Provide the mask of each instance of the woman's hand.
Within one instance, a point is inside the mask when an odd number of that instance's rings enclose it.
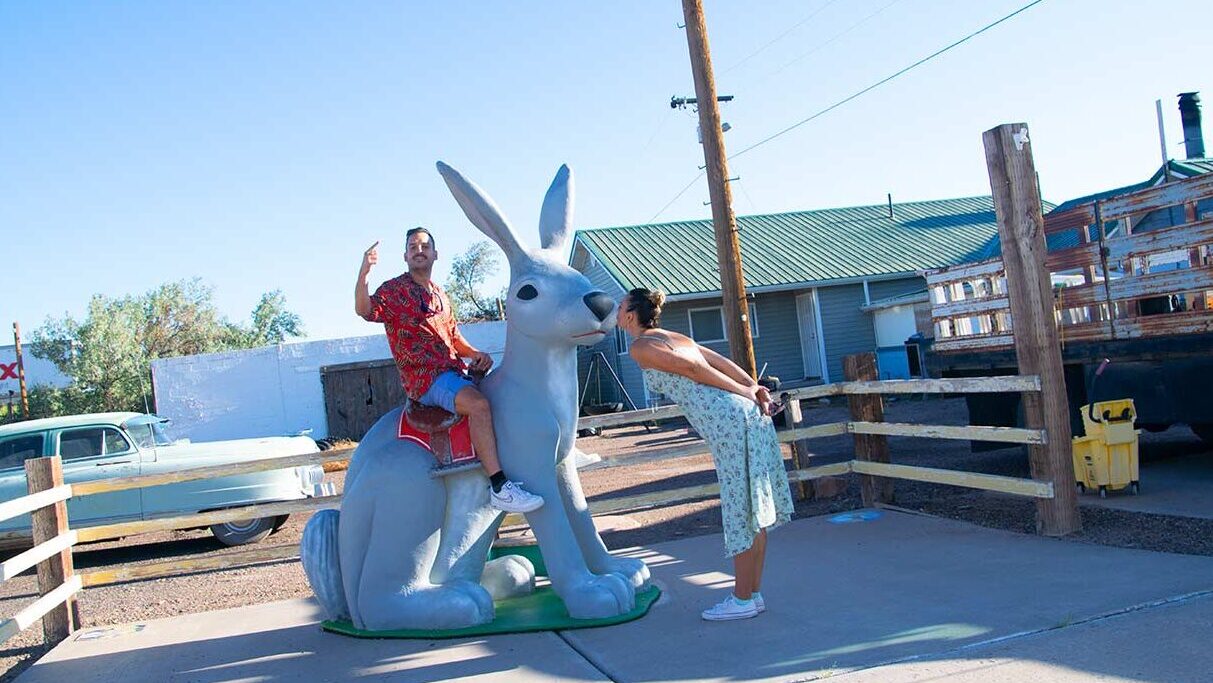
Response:
[[[767,387],[757,384],[750,388],[749,397],[753,400],[760,410],[763,415],[769,416],[773,411],[774,402]]]
[[[758,394],[761,402],[760,407],[764,415],[771,416],[775,411],[776,403],[772,397],[768,388],[760,385]]]

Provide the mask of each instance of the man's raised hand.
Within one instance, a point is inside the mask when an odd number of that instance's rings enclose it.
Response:
[[[368,273],[377,262],[378,258],[377,247],[380,242],[378,240],[368,248],[364,253],[361,269],[364,275]]]

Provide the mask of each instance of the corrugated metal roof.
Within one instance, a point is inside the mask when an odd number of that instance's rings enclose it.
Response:
[[[1172,170],[1186,177],[1191,177],[1213,172],[1213,159],[1207,158],[1198,158],[1200,159],[1172,160],[1168,164]]]
[[[1100,192],[1069,200],[1057,206],[1054,211],[1059,212],[1067,210],[1076,206],[1148,188],[1158,184],[1163,179],[1164,167],[1160,167],[1148,180],[1114,189]],[[1165,170],[1173,177],[1188,178],[1213,172],[1213,159],[1168,160]]]
[[[997,226],[991,196],[893,204],[893,218],[886,204],[879,205],[737,217],[737,221],[747,288],[770,287],[897,274],[947,266],[989,258],[996,247]],[[705,220],[579,230],[575,237],[604,265],[626,290],[638,286],[663,289],[670,295],[718,292],[720,280],[711,220]]]

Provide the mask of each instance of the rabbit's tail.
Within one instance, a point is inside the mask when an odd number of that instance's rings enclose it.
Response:
[[[301,563],[317,599],[331,620],[347,620],[351,618],[342,580],[338,549],[338,525],[340,517],[339,511],[330,509],[316,512],[305,527],[300,544]]]

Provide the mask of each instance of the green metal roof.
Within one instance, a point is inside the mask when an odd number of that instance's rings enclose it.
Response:
[[[1067,210],[1076,206],[1145,189],[1156,185],[1163,179],[1164,167],[1160,166],[1156,172],[1147,180],[1115,189],[1100,192],[1069,200],[1057,206],[1054,211],[1059,212]],[[1173,177],[1188,178],[1213,172],[1213,159],[1168,160],[1165,170]]]
[[[737,217],[746,288],[762,288],[899,274],[981,260],[992,256],[996,247],[997,226],[991,196],[893,204],[892,218],[887,204]],[[720,281],[711,219],[657,224],[579,230],[574,238],[588,249],[626,290],[637,286],[661,288],[671,296],[717,292]]]
[[[1174,172],[1186,177],[1191,177],[1208,173],[1213,172],[1213,159],[1207,158],[1199,158],[1201,159],[1171,160],[1168,163],[1169,168]]]
[[[135,412],[113,412],[107,413],[85,414],[37,419],[0,425],[0,437],[22,433],[50,429],[56,429],[79,426],[106,425],[120,426],[128,420],[143,415]]]

